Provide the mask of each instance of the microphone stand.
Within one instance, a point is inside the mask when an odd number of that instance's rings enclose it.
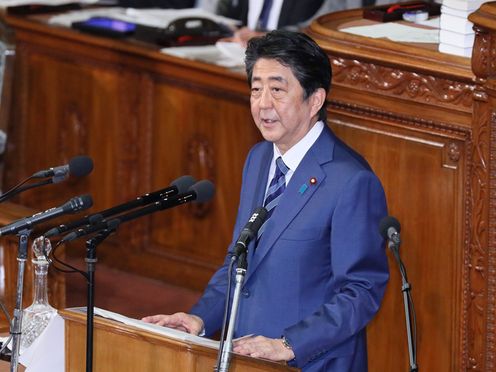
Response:
[[[96,251],[97,245],[103,242],[108,236],[114,232],[117,226],[112,229],[106,229],[102,231],[94,237],[86,241],[86,256],[85,260],[87,264],[87,322],[86,345],[86,372],[92,372],[93,366],[93,334],[94,312],[94,276],[97,262]]]
[[[22,186],[23,187],[14,188],[9,190],[0,196],[0,203],[5,201],[24,191],[37,187],[42,186],[53,183],[52,179],[41,181],[38,182]]]
[[[390,240],[388,244],[398,264],[402,280],[402,287],[405,317],[406,325],[409,359],[409,372],[418,372],[418,366],[416,362],[416,341],[412,331],[412,322],[415,326],[414,318],[415,320],[415,313],[411,299],[411,286],[407,278],[406,269],[399,255],[399,248],[400,244],[399,240],[394,241]],[[413,316],[413,323],[412,321],[412,317],[409,309],[412,308]],[[416,335],[416,330],[414,330],[414,331]]]
[[[11,357],[10,372],[17,372],[19,360],[19,352],[21,339],[22,321],[22,304],[23,288],[25,265],[27,259],[28,245],[28,241],[32,230],[28,229],[23,229],[17,234],[19,238],[18,241],[18,257],[17,255],[18,267],[16,295],[16,303],[14,311],[14,315],[13,324],[11,329],[11,333],[13,337]]]
[[[219,368],[217,372],[227,372],[229,368],[230,359],[233,346],[232,343],[238,308],[241,290],[245,278],[247,266],[246,254],[246,250],[239,255],[235,278],[236,284],[233,296],[233,302],[231,308],[231,312],[226,339],[224,343],[223,347],[221,351],[221,357],[220,364]]]

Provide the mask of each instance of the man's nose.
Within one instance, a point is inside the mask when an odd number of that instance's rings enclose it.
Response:
[[[270,94],[270,90],[268,89],[264,89],[262,92],[259,103],[261,109],[262,108],[270,108],[272,105],[272,98]]]

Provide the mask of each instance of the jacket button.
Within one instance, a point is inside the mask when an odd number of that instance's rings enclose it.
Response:
[[[244,290],[242,293],[243,297],[247,298],[250,297],[250,293],[249,290]]]

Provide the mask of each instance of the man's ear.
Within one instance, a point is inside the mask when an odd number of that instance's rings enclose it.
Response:
[[[318,115],[318,113],[324,104],[326,99],[326,93],[325,89],[321,88],[319,88],[310,96],[312,112],[311,110],[312,117],[316,115]]]

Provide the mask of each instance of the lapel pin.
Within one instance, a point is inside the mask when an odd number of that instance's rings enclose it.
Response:
[[[307,184],[302,184],[301,187],[300,187],[298,192],[301,194],[302,194],[306,191],[308,187]]]
[[[312,186],[313,184],[313,186],[317,184],[317,179],[314,177],[310,178],[310,181],[309,181]]]

